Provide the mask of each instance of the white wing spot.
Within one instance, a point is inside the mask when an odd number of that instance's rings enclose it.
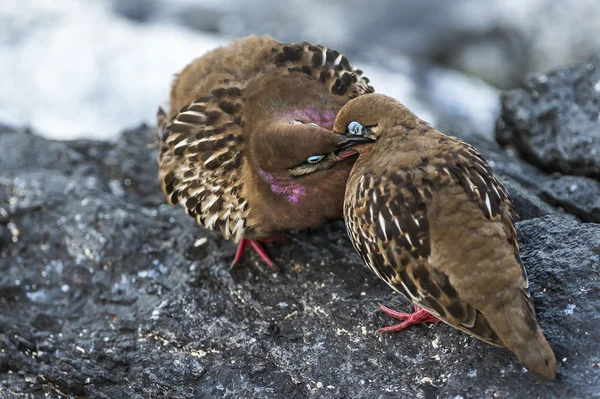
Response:
[[[473,192],[477,190],[478,192],[478,189],[477,188],[466,174],[463,174],[467,183],[468,183],[470,191],[474,191]]]
[[[485,187],[487,184],[487,183],[483,176],[479,173],[477,173],[477,175],[479,179],[483,184]]]
[[[492,186],[492,188],[494,191],[498,199],[499,198],[501,197],[497,189],[495,184],[490,185]]]
[[[187,146],[188,144],[188,140],[186,139],[184,139],[173,148],[176,149]]]
[[[394,222],[401,234],[403,232],[398,220],[399,219],[395,219]]]
[[[215,195],[211,195],[208,199],[204,201],[201,208],[203,212],[206,212],[218,199],[219,198]]]
[[[214,152],[209,158],[204,161],[204,165],[207,165],[212,161],[220,156],[228,150],[227,148],[224,148],[217,152]],[[212,190],[214,192],[218,190]]]
[[[210,217],[206,220],[205,225],[208,229],[214,229],[215,225],[216,222],[218,218],[218,214],[212,214],[214,215],[210,215]]]
[[[380,211],[378,214],[378,217],[381,229],[384,235],[385,240],[386,240],[387,242],[388,238],[386,230],[385,219]]]
[[[487,208],[490,215],[490,216],[492,215],[492,211],[491,206],[490,199],[487,193],[485,195],[485,204]]]
[[[414,245],[411,240],[409,234],[404,234],[404,236],[411,246],[414,248]]]
[[[202,113],[197,111],[189,110],[178,114],[181,115],[187,115],[199,117],[203,122],[206,118],[205,114]]]
[[[231,234],[231,232],[229,224],[229,218],[228,218],[226,219],[225,220],[225,224],[224,229],[229,239],[229,237]]]

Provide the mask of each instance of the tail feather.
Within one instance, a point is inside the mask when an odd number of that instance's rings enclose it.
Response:
[[[546,380],[554,380],[556,373],[556,361],[555,356],[544,335],[536,319],[533,307],[529,299],[524,295],[518,295],[512,302],[499,309],[484,312],[485,317],[505,346],[515,353],[519,360],[534,374]]]

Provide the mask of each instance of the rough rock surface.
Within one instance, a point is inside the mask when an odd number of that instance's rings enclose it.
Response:
[[[555,176],[551,181],[547,182],[543,190],[543,197],[545,197],[547,202],[557,204],[567,211],[579,217],[584,220],[596,223],[600,223],[600,182],[588,178],[576,176]]]
[[[64,142],[47,141],[26,131],[0,127],[0,148],[10,148],[0,156],[0,398],[39,397],[146,398],[195,398],[199,397],[260,398],[420,397],[424,398],[493,397],[600,398],[600,225],[584,224],[539,198],[550,178],[516,158],[508,157],[495,143],[461,132],[484,152],[516,198],[523,221],[518,223],[519,239],[539,319],[558,358],[560,375],[556,382],[542,383],[526,372],[510,352],[487,345],[443,324],[413,327],[401,333],[381,336],[374,331],[394,321],[377,311],[378,302],[408,311],[411,307],[364,267],[347,240],[342,222],[287,235],[287,241],[268,244],[268,250],[283,270],[279,276],[257,271],[257,258],[249,255],[239,269],[228,270],[236,246],[197,226],[179,209],[166,206],[156,180],[155,149],[147,147],[153,133],[148,126],[129,131],[113,142],[76,141]]]
[[[521,88],[506,92],[502,97],[502,111],[496,131],[497,140],[504,145],[514,146],[526,159],[548,171],[555,171],[567,174],[600,178],[600,54],[593,57],[587,62],[546,74],[529,77]]]

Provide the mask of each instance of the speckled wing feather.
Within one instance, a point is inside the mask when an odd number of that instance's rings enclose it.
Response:
[[[248,202],[241,197],[242,185],[239,168],[244,154],[244,142],[243,121],[245,86],[255,77],[266,74],[286,75],[300,73],[317,80],[330,90],[332,94],[352,98],[362,94],[374,92],[367,79],[361,71],[351,66],[346,57],[335,51],[322,46],[307,43],[297,44],[283,44],[259,38],[249,38],[248,43],[271,43],[272,47],[258,63],[240,71],[238,64],[232,61],[231,76],[227,76],[229,59],[209,60],[221,78],[223,86],[213,89],[210,94],[199,98],[181,109],[170,120],[160,108],[157,116],[160,151],[158,160],[159,166],[159,176],[164,194],[171,205],[178,203],[200,224],[209,229],[219,229],[226,239],[233,239],[236,243],[243,237],[248,210]],[[244,72],[250,76],[241,76]],[[257,48],[258,54],[263,49]]]
[[[372,93],[373,89],[369,84],[369,79],[363,75],[363,71],[351,66],[347,58],[336,50],[329,49],[323,46],[305,42],[301,44],[283,44],[272,49],[275,65],[279,68],[286,68],[289,73],[302,73],[312,77],[328,87],[332,94],[353,98],[363,94]]]
[[[416,168],[387,173],[381,176],[361,171],[351,176],[344,211],[350,237],[357,251],[372,270],[393,288],[444,321],[493,345],[504,346],[481,313],[465,300],[452,284],[450,276],[430,263],[431,248],[428,212],[434,200],[434,193],[443,187],[459,185],[478,206],[489,221],[502,221],[516,256],[518,251],[514,226],[511,219],[512,204],[505,188],[494,176],[489,166],[476,149],[465,143],[455,139],[452,152],[441,153],[434,159],[428,159]],[[523,269],[523,292],[528,296],[525,270]]]
[[[167,121],[163,111],[159,109],[159,139],[161,144],[159,156],[159,175],[162,189],[171,205],[178,203],[184,207],[189,215],[195,218],[196,222],[210,229],[219,229],[226,239],[232,239],[237,242],[242,238],[247,211],[247,202],[239,196],[241,189],[239,170],[242,155],[243,137],[240,118],[237,114],[241,106],[241,90],[237,88],[213,90],[212,95],[198,98]]]

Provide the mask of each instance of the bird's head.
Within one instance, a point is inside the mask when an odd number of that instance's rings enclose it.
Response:
[[[287,77],[266,77],[261,80],[261,90],[256,90],[248,98],[247,103],[252,105],[253,109],[249,111],[244,128],[252,130],[250,148],[253,160],[259,169],[269,172],[282,174],[299,179],[308,178],[312,175],[330,171],[341,163],[350,164],[355,151],[345,149],[354,144],[367,141],[365,137],[344,137],[332,132],[336,114],[348,99],[332,95],[319,83],[301,76],[291,75]]]
[[[389,131],[394,127],[403,124],[409,117],[412,119],[412,113],[403,105],[391,97],[380,94],[365,94],[350,101],[342,107],[335,121],[333,131],[346,139],[350,141],[354,138],[360,137],[366,139],[362,143],[349,147],[359,152],[362,152],[372,147],[384,132]]]
[[[244,129],[250,133],[250,141],[247,146],[248,160],[265,184],[263,185],[278,196],[285,196],[292,205],[302,202],[303,198],[310,198],[310,202],[323,208],[329,209],[329,218],[338,216],[341,212],[341,203],[348,176],[358,153],[349,147],[369,140],[363,137],[345,137],[332,132],[334,122],[338,111],[348,101],[345,97],[333,95],[324,86],[314,79],[309,79],[301,74],[293,74],[286,78],[279,76],[271,78],[267,76],[255,83],[248,90],[247,104],[251,105],[244,120]]]

